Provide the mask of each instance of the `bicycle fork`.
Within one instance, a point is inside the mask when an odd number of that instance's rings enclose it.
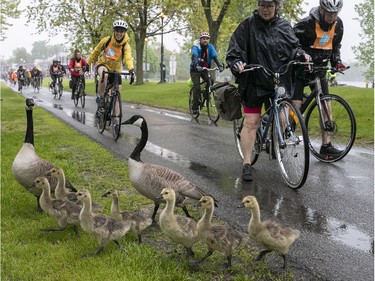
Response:
[[[331,106],[329,102],[327,101],[322,101],[321,99],[323,96],[322,90],[321,83],[320,79],[316,79],[315,85],[315,89],[318,93],[318,95],[316,95],[316,100],[318,108],[321,130],[326,133],[332,131],[333,129],[333,123],[331,111]]]

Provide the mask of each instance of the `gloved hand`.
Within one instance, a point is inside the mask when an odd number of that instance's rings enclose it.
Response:
[[[239,73],[241,73],[246,65],[247,64],[241,61],[239,61],[235,63],[233,67],[233,70]]]
[[[343,71],[347,69],[347,68],[344,64],[340,63],[338,63],[336,68],[341,71]]]
[[[135,81],[135,73],[133,69],[131,70],[129,70],[130,76],[130,85],[134,83],[133,82]]]
[[[201,72],[203,69],[203,67],[202,67],[198,65],[199,66],[196,66],[197,71]]]
[[[86,66],[83,66],[82,69],[83,72],[86,72],[87,68]]]
[[[224,69],[223,65],[218,65],[219,71],[219,72],[223,72],[224,70]]]
[[[295,56],[295,59],[302,62],[308,62],[312,61],[312,59],[310,55],[305,52],[297,52]]]

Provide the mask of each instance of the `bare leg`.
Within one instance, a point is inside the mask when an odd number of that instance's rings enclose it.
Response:
[[[242,129],[241,134],[241,149],[244,157],[243,162],[243,164],[250,164],[251,162],[252,151],[255,143],[257,128],[258,130],[260,119],[260,114],[256,113],[255,114],[251,114],[245,113],[244,126]]]
[[[108,76],[108,74],[106,74],[105,73],[104,78],[102,82],[102,75],[103,71],[107,71],[107,68],[103,66],[102,66],[98,68],[98,73],[99,77],[98,84],[98,90],[100,97],[103,97],[104,95],[105,88],[107,84]]]

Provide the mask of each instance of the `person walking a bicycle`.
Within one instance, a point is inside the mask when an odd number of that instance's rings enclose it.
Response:
[[[66,74],[65,68],[59,63],[59,60],[55,59],[53,60],[53,64],[51,65],[49,70],[52,81],[51,82],[50,87],[54,92],[56,81],[57,79],[61,79],[61,84],[62,82],[62,75],[65,74]]]
[[[253,181],[253,173],[251,165],[251,155],[255,143],[257,130],[260,124],[260,120],[262,104],[267,101],[274,91],[273,81],[261,71],[257,71],[241,73],[247,64],[260,64],[269,69],[275,72],[283,65],[294,59],[305,61],[310,59],[308,55],[302,50],[290,24],[285,19],[281,18],[278,12],[281,4],[281,0],[263,0],[258,2],[258,9],[253,12],[253,15],[242,21],[232,35],[229,44],[227,51],[226,61],[232,72],[235,76],[239,91],[242,97],[243,110],[244,114],[244,126],[241,132],[240,140],[243,157],[242,179],[246,181]],[[287,91],[290,91],[290,83],[285,83],[288,81],[282,81]]]
[[[337,16],[343,6],[343,0],[320,0],[320,5],[311,9],[309,15],[296,24],[293,28],[296,35],[299,39],[302,47],[312,58],[314,65],[321,66],[327,66],[329,60],[331,66],[343,71],[347,67],[341,62],[340,51],[344,28],[342,20]],[[303,98],[303,92],[307,81],[315,79],[307,73],[297,73],[295,81],[295,86],[293,98],[297,106],[301,107]],[[320,154],[331,156],[339,155],[342,151],[337,149],[331,142],[327,132],[322,132],[322,145],[320,150]],[[321,85],[323,94],[329,94],[328,83],[325,73],[321,73]]]
[[[132,74],[131,81],[135,75],[134,71],[133,58],[131,54],[131,48],[129,42],[129,37],[127,33],[128,25],[124,20],[117,20],[113,22],[113,35],[105,37],[101,40],[91,53],[87,62],[90,66],[99,57],[97,64],[96,70],[99,76],[98,85],[99,100],[96,115],[100,115],[104,105],[104,101],[103,99],[108,79],[110,84],[114,82],[114,75],[105,74],[102,80],[102,76],[103,71],[114,71],[121,72],[123,64],[125,64],[128,71]],[[121,93],[122,85],[122,81],[120,77],[119,86],[119,90]]]
[[[191,49],[192,57],[192,61],[190,65],[190,74],[193,85],[194,96],[193,99],[193,111],[195,115],[198,110],[198,106],[201,101],[200,79],[202,78],[204,81],[208,81],[208,71],[202,71],[203,67],[210,68],[212,59],[213,59],[218,67],[220,72],[224,70],[223,66],[219,62],[217,56],[217,52],[214,46],[210,42],[209,44],[210,34],[207,32],[201,32],[199,42],[195,42]],[[209,83],[213,83],[210,80]]]
[[[72,93],[71,98],[73,101],[74,97],[74,93],[76,89],[76,85],[77,85],[79,79],[83,79],[82,80],[83,89],[85,89],[85,81],[84,72],[88,71],[87,67],[87,63],[85,59],[83,58],[82,57],[81,53],[77,48],[74,52],[74,56],[71,58],[68,67],[69,72],[70,70],[72,85]]]

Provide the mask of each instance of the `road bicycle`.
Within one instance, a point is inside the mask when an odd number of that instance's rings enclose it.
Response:
[[[300,109],[303,115],[306,111],[305,118],[305,122],[309,137],[309,148],[314,157],[323,162],[329,163],[338,161],[347,155],[354,143],[356,134],[356,122],[354,114],[350,106],[342,97],[331,94],[324,95],[322,91],[321,80],[322,74],[328,70],[333,73],[338,72],[342,73],[344,72],[329,66],[317,66],[313,65],[313,71],[314,79],[306,83],[311,89],[310,94],[304,94],[304,100]],[[327,140],[334,144],[337,149],[342,151],[337,155],[320,154],[320,150],[323,136]]]
[[[122,75],[127,76],[131,76],[130,83],[131,85],[134,81],[133,73],[125,72],[107,71],[103,71],[101,79],[102,82],[105,74],[114,75],[114,82],[110,84],[108,78],[106,87],[103,98],[104,106],[100,108],[98,107],[96,118],[97,118],[97,127],[100,134],[102,134],[106,127],[110,127],[112,124],[112,135],[115,142],[119,138],[121,130],[122,109],[121,98],[121,94],[119,90],[119,82]]]
[[[81,74],[77,80],[77,84],[75,85],[75,89],[73,95],[74,106],[78,106],[79,101],[83,109],[85,106],[85,96],[86,96],[85,92],[84,83],[83,85],[84,74]]]
[[[62,73],[58,73],[58,75],[57,75],[54,87],[52,89],[52,94],[54,95],[54,99],[61,99],[63,91],[62,77]]]
[[[220,69],[217,67],[213,68],[209,68],[203,67],[202,71],[208,71],[208,80],[200,82],[200,91],[201,95],[200,99],[201,101],[198,105],[198,110],[193,110],[193,100],[194,94],[192,86],[189,93],[189,110],[190,114],[193,119],[197,120],[201,113],[202,108],[206,106],[209,119],[215,124],[219,119],[219,113],[218,109],[215,105],[214,94],[215,86],[212,85],[211,76],[210,71],[215,71]],[[203,100],[202,97],[202,92],[203,94]]]
[[[31,81],[34,91],[35,92],[39,93],[41,82],[41,78],[39,77],[33,77],[32,79],[32,83]]]
[[[261,116],[262,121],[257,131],[255,143],[251,155],[251,165],[254,165],[258,159],[259,155],[262,151],[266,151],[269,155],[269,160],[276,159],[279,165],[281,173],[283,178],[290,188],[295,189],[301,188],[305,184],[309,169],[309,160],[308,135],[303,118],[299,110],[285,91],[285,88],[280,85],[280,78],[289,72],[289,68],[294,65],[308,65],[312,63],[293,61],[281,66],[277,73],[257,64],[248,64],[242,72],[260,70],[269,77],[273,79],[274,93],[269,99],[269,105]],[[237,150],[243,161],[243,153],[241,147],[241,131],[244,125],[244,117],[233,121],[234,137]]]

